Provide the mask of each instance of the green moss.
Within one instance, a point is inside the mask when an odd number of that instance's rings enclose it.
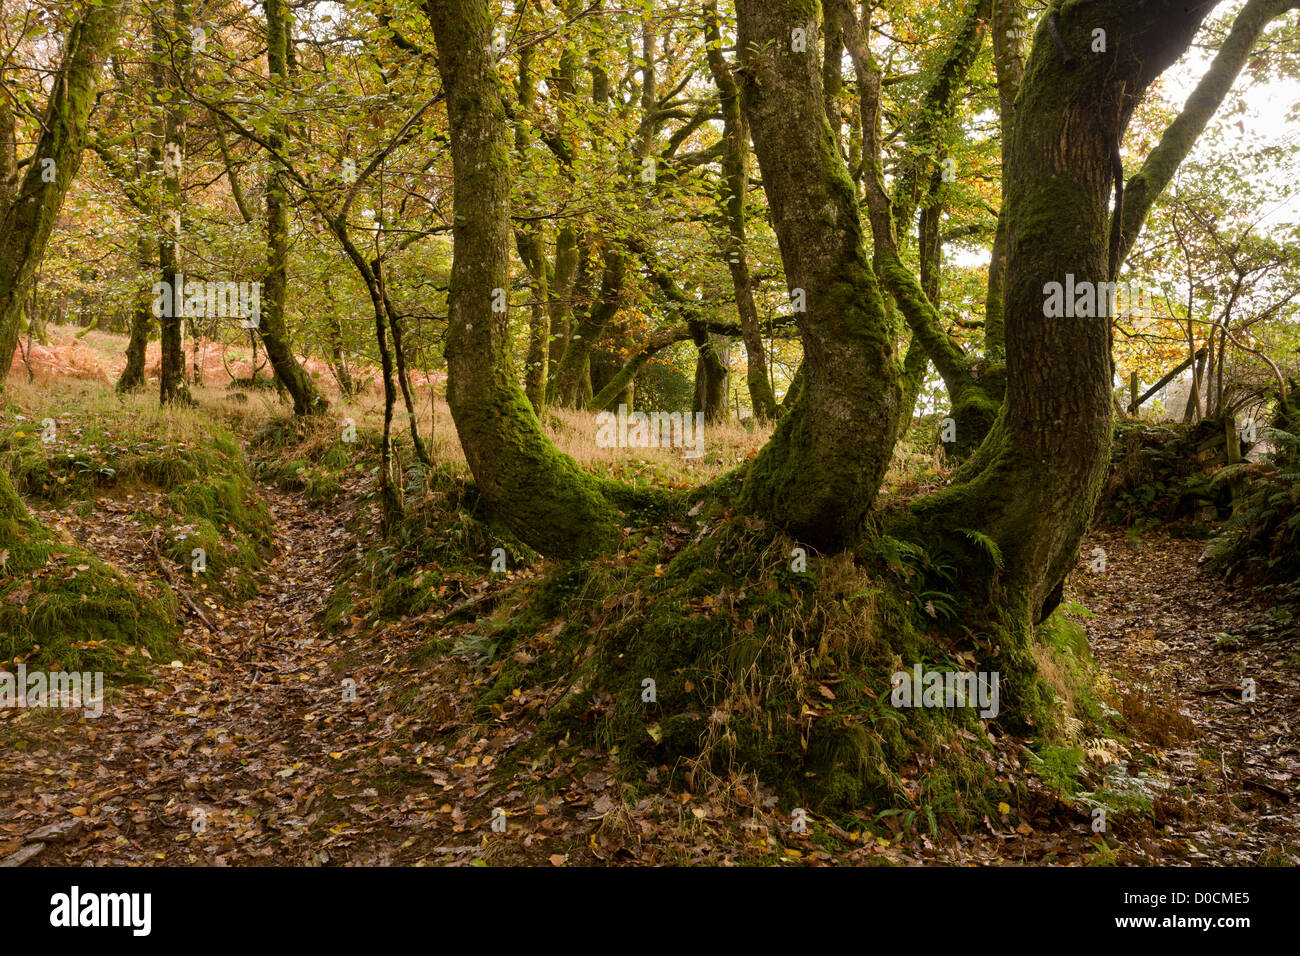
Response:
[[[138,654],[142,649],[155,658],[169,659],[178,655],[175,597],[165,590],[159,599],[148,596],[114,568],[83,549],[61,541],[28,514],[4,471],[0,471],[0,636],[0,659],[59,669],[100,671],[139,677],[148,659]]]
[[[160,515],[152,509],[139,511],[135,517],[146,529],[156,527],[161,534],[160,551],[189,569],[193,566],[193,549],[204,549],[208,569],[194,579],[230,596],[249,597],[256,591],[255,575],[272,541],[270,515],[251,478],[238,440],[227,430],[206,419],[194,419],[189,411],[174,415],[156,411],[138,417],[130,409],[94,410],[83,414],[55,411],[55,441],[43,442],[39,425],[18,419],[24,414],[14,407],[15,423],[0,429],[0,462],[10,466],[17,489],[56,505],[79,500],[82,513],[90,513],[97,496],[146,489],[163,490],[174,515]]]
[[[495,548],[503,549],[507,571],[516,571],[537,561],[539,556],[486,513],[476,487],[443,467],[431,470],[413,469],[405,493],[407,506],[401,520],[388,535],[361,552],[353,553],[344,563],[328,601],[324,615],[326,626],[338,628],[355,616],[393,620],[437,608],[447,610],[463,600],[492,570]],[[359,532],[368,518],[359,511],[352,528]]]
[[[556,688],[532,747],[541,760],[560,739],[582,739],[617,752],[627,778],[634,781],[650,767],[751,770],[794,805],[834,808],[907,802],[900,769],[923,754],[936,769],[919,780],[926,802],[958,814],[986,805],[996,789],[970,732],[978,724],[968,712],[901,711],[889,705],[890,677],[903,660],[938,660],[944,653],[913,627],[918,610],[906,606],[907,591],[866,576],[846,559],[811,558],[805,573],[790,569],[793,541],[752,518],[725,518],[718,509],[719,527],[677,553],[665,553],[668,542],[652,535],[638,553],[557,569],[502,625],[484,630],[477,646],[492,649],[480,661],[492,674],[475,702],[484,716],[510,704],[516,690],[540,686]]]

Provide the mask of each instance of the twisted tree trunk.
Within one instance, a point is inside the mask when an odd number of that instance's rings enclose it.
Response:
[[[454,175],[454,255],[449,294],[449,320],[445,351],[448,364],[448,401],[468,463],[488,508],[514,532],[540,551],[557,554],[589,554],[611,546],[620,536],[621,521],[601,482],[584,473],[572,459],[554,450],[515,378],[511,364],[507,311],[492,308],[504,298],[509,276],[509,168],[510,140],[491,43],[491,10],[487,0],[428,0],[426,7],[438,48],[438,67],[446,89]]]

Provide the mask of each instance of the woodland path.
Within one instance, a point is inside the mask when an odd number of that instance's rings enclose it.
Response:
[[[1079,599],[1096,616],[1084,622],[1095,657],[1109,669],[1120,695],[1131,700],[1144,730],[1141,747],[1167,781],[1169,797],[1156,801],[1158,829],[1137,837],[1119,858],[1131,853],[1135,861],[1252,864],[1271,848],[1286,848],[1300,863],[1300,619],[1257,600],[1247,589],[1232,587],[1196,569],[1206,542],[1151,531],[1131,540],[1120,531],[1094,533],[1081,550],[1086,559],[1098,546],[1106,551],[1106,570],[1098,575],[1081,570],[1072,577]],[[1243,702],[1243,681],[1254,681],[1254,702]],[[1264,862],[1281,863],[1269,853]]]
[[[1194,571],[1202,543],[1151,533],[1131,542],[1118,532],[1097,532],[1083,547],[1107,550],[1107,571],[1072,576],[1073,598],[1094,612],[1085,624],[1093,651],[1141,719],[1149,742],[1137,744],[1154,766],[1155,816],[1095,835],[1084,809],[1042,792],[979,831],[959,836],[901,832],[891,841],[828,843],[791,833],[769,801],[707,792],[628,797],[605,756],[582,750],[545,772],[495,773],[528,729],[470,722],[455,702],[467,698],[475,669],[462,654],[441,663],[417,656],[433,631],[427,620],[357,626],[327,637],[317,622],[349,540],[345,517],[358,507],[355,487],[329,507],[308,507],[299,495],[263,487],[279,537],[257,598],[231,609],[205,601],[216,636],[187,614],[185,639],[198,651],[187,664],[157,662],[155,682],[110,690],[102,718],[58,710],[0,713],[0,860],[46,864],[268,865],[667,862],[752,862],[756,853],[795,864],[874,862],[1255,863],[1273,846],[1300,852],[1297,656],[1293,625],[1271,620],[1246,597]],[[156,579],[141,532],[125,516],[134,507],[104,499],[88,520],[69,508],[39,515],[130,572]],[[1132,780],[1133,751],[1101,740],[1091,750],[1084,781]],[[997,748],[1012,765],[1027,760],[1023,744],[1003,737]],[[509,833],[492,833],[490,816],[497,805],[508,812]],[[1256,680],[1256,702],[1241,702],[1242,677]],[[356,697],[345,692],[344,679],[356,681]]]

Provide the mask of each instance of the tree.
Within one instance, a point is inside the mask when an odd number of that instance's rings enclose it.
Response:
[[[438,66],[446,89],[454,171],[455,251],[449,296],[449,322],[445,352],[448,364],[448,400],[470,468],[489,508],[515,532],[544,551],[560,554],[587,554],[608,548],[619,538],[619,514],[600,483],[551,446],[509,366],[508,312],[494,304],[504,302],[509,266],[509,138],[493,51],[490,11],[486,0],[429,0],[426,7],[439,50]]]
[[[277,377],[293,399],[295,415],[319,414],[328,405],[294,355],[290,346],[284,317],[288,288],[287,266],[289,239],[287,173],[273,156],[272,169],[266,191],[267,239],[267,266],[264,283],[265,294],[257,328]],[[286,5],[280,0],[265,0],[267,27],[267,59],[271,93],[282,93],[287,80],[287,56],[290,30]],[[276,154],[286,148],[286,124],[281,117],[269,137],[269,144]],[[283,116],[283,106],[278,113]]]
[[[122,4],[108,0],[89,8],[69,32],[62,65],[51,87],[37,144],[16,196],[0,195],[3,216],[0,220],[0,383],[10,370],[20,330],[24,295],[40,261],[63,199],[81,164],[100,69],[121,24]]]

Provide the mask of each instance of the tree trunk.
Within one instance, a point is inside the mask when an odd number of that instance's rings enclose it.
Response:
[[[145,384],[144,371],[147,345],[153,322],[153,314],[151,308],[151,297],[142,288],[132,311],[129,342],[126,351],[126,365],[116,385],[117,392],[125,392],[140,388]],[[148,268],[151,264],[153,245],[148,236],[142,231],[137,241],[137,256],[141,267]]]
[[[285,172],[274,159],[266,190],[268,264],[263,283],[261,314],[254,320],[277,378],[293,400],[295,416],[322,413],[329,405],[315,387],[309,375],[293,354],[285,321],[287,292],[288,228],[288,196]],[[274,91],[283,91],[286,84],[289,37],[287,9],[283,0],[265,0],[267,27],[269,86]],[[268,142],[278,151],[284,147],[287,129],[282,117],[274,123]]]
[[[591,554],[611,547],[619,538],[622,521],[600,481],[584,473],[572,459],[557,452],[547,439],[511,368],[508,315],[492,307],[505,293],[509,277],[510,140],[491,43],[492,15],[488,0],[428,0],[426,7],[438,48],[438,68],[446,88],[454,177],[454,254],[449,296],[449,319],[445,350],[448,366],[448,401],[467,460],[486,505],[509,528],[537,550],[558,555]]]
[[[61,69],[55,73],[33,158],[12,203],[6,193],[0,225],[0,385],[9,373],[18,339],[26,286],[38,266],[65,194],[78,171],[86,144],[88,118],[93,105],[100,66],[120,27],[122,4],[114,0],[90,7],[69,33]]]
[[[583,257],[580,253],[578,233],[572,225],[565,225],[558,230],[555,244],[554,263],[548,277],[548,309],[550,326],[548,352],[547,396],[553,394],[554,386],[552,382],[568,342],[573,319],[573,295]]]
[[[1109,282],[1109,209],[1118,144],[1134,107],[1150,83],[1185,51],[1210,6],[1188,8],[1178,0],[1112,0],[1084,5],[1057,2],[1048,9],[1029,59],[1006,152],[1008,250],[1006,284],[1007,393],[1002,412],[987,439],[958,475],[958,485],[912,506],[928,536],[959,538],[958,531],[980,531],[999,545],[1003,566],[996,601],[980,606],[1009,625],[1014,638],[1004,650],[1008,668],[1031,667],[1026,649],[1027,624],[1049,614],[1074,561],[1108,465],[1112,423],[1110,317],[1045,318],[1045,282]],[[1106,30],[1108,53],[1090,52],[1094,28]],[[1026,683],[1016,693],[1031,695]]]
[[[598,298],[572,327],[569,340],[553,378],[553,394],[549,397],[558,404],[570,407],[583,407],[584,381],[588,398],[590,393],[589,368],[591,349],[603,333],[608,322],[618,313],[626,271],[626,257],[621,251],[608,247],[605,251],[605,262]]]
[[[839,154],[826,117],[817,47],[820,8],[814,0],[737,0],[742,102],[751,130],[804,349],[803,384],[795,404],[750,467],[744,482],[742,505],[784,526],[795,536],[825,549],[853,541],[877,494],[897,435],[900,402],[899,363],[893,349],[898,332],[887,313],[866,251],[853,183]],[[803,52],[792,49],[791,29],[803,26],[808,41]]]
[[[324,289],[327,306],[325,320],[332,368],[344,400],[351,398],[355,392],[355,388],[350,369],[347,362],[342,321],[339,314],[337,302],[333,293],[331,280],[328,274],[324,277]]]
[[[956,437],[948,452],[963,458],[983,439],[996,416],[999,400],[987,391],[955,339],[945,331],[936,307],[912,271],[903,264],[900,250],[923,194],[934,192],[924,184],[942,173],[936,162],[938,120],[952,112],[963,80],[979,53],[988,0],[970,0],[961,29],[925,95],[909,137],[916,145],[898,162],[892,199],[886,191],[881,156],[880,110],[881,76],[847,0],[840,0],[844,39],[855,67],[860,91],[865,200],[875,243],[875,265],[893,299],[942,378],[950,399],[950,416],[956,421]]]
[[[380,260],[375,258],[370,265],[377,284],[384,307],[384,311],[393,340],[393,353],[395,361],[398,384],[400,388],[407,413],[408,427],[417,459],[426,466],[431,464],[431,460],[423,442],[419,429],[417,412],[406,364],[406,355],[403,339],[403,328],[400,316],[394,307],[387,293],[386,281]]]
[[[697,349],[697,359],[692,413],[704,413],[704,420],[709,423],[724,422],[728,416],[728,350],[726,337],[708,332],[699,326],[693,331]]]
[[[723,53],[716,4],[709,4],[705,11],[708,62],[720,97],[724,124],[721,211],[728,232],[724,252],[732,280],[747,358],[746,380],[755,417],[759,421],[776,418],[776,402],[771,388],[747,256],[745,220],[746,192],[748,184],[748,143],[737,87]],[[832,117],[832,131],[838,137],[838,88],[825,90],[827,115]],[[832,81],[839,76],[838,52],[829,38],[827,42],[826,73]],[[831,70],[832,52],[835,62]]]
[[[168,304],[160,313],[160,404],[192,402],[186,381],[183,331],[186,309],[181,247],[183,196],[182,182],[187,114],[180,80],[168,66],[172,59],[168,52],[177,50],[177,69],[186,69],[188,46],[180,38],[185,30],[187,11],[184,0],[176,0],[170,24],[171,36],[163,16],[155,16],[153,23],[153,67],[155,91],[163,105],[154,163],[163,173],[162,235],[159,244],[159,263],[162,282],[172,290]]]
[[[529,273],[531,294],[528,346],[525,362],[525,393],[538,417],[544,414],[549,367],[549,355],[551,324],[548,308],[548,282],[544,235],[541,225],[535,222],[517,229],[515,237],[520,257]],[[515,149],[521,169],[529,170],[531,141],[527,125],[535,120],[537,83],[531,68],[533,48],[528,45],[519,54],[518,107],[520,115],[515,134]]]
[[[991,31],[999,99],[1000,127],[1004,134],[1011,129],[1014,116],[1014,106],[1024,75],[1024,47],[1023,38],[1026,28],[1022,0],[993,0]],[[986,286],[984,344],[985,357],[992,363],[1001,364],[1005,357],[1004,310],[1004,294],[1007,237],[1005,218],[1000,210],[990,260],[988,282]],[[1002,190],[1005,195],[1005,167],[1004,163]],[[1001,400],[1001,387],[997,398]]]

